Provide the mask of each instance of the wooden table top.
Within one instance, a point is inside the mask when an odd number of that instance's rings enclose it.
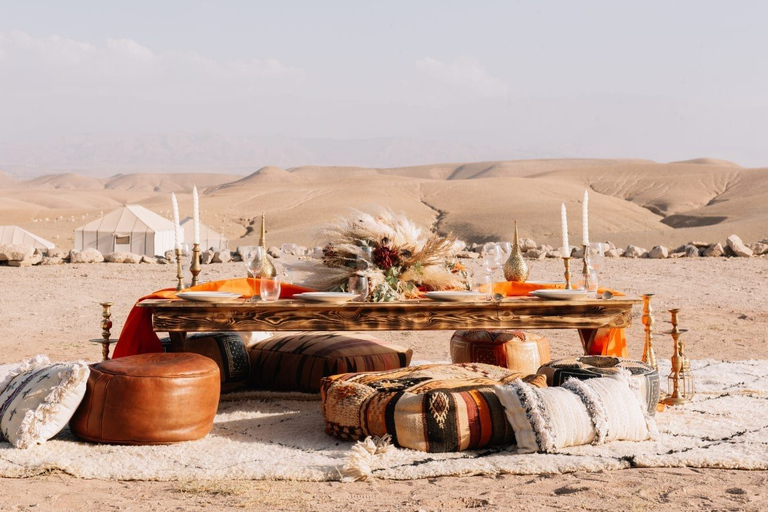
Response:
[[[138,306],[153,308],[153,327],[156,331],[171,332],[229,331],[251,331],[410,330],[500,329],[513,328],[564,329],[583,329],[606,327],[626,327],[630,325],[632,307],[642,302],[640,298],[622,297],[610,299],[548,300],[532,297],[510,297],[499,301],[465,302],[441,302],[428,299],[396,302],[349,302],[341,304],[318,303],[292,299],[284,299],[273,302],[251,302],[244,298],[231,302],[213,303],[163,299],[151,299],[140,302]]]

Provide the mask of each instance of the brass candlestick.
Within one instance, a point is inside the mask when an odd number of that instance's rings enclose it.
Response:
[[[116,342],[117,340],[111,338],[111,330],[112,326],[111,315],[111,310],[112,302],[103,302],[99,304],[102,306],[102,319],[100,323],[100,326],[102,330],[102,338],[88,340],[93,343],[98,343],[102,345],[102,356],[104,361],[109,360],[109,349],[111,344]]]
[[[584,282],[584,290],[587,291],[591,288],[591,268],[588,254],[588,250],[589,246],[585,243],[583,246],[583,267],[582,271]]]
[[[175,251],[177,267],[177,282],[176,291],[181,291],[184,287],[183,282],[182,257],[182,252],[180,248],[176,248]]]
[[[563,256],[562,258],[564,263],[564,267],[565,289],[571,289],[571,283],[570,260],[570,256]]]
[[[645,327],[645,340],[642,358],[642,362],[648,364],[658,371],[658,367],[653,346],[653,339],[652,328],[654,323],[653,312],[651,305],[651,299],[655,294],[642,294],[643,302],[643,311],[642,322]]]
[[[201,271],[200,254],[200,247],[199,243],[194,243],[192,251],[192,259],[190,267],[190,271],[192,275],[191,286],[195,286],[199,284],[198,277]]]
[[[683,405],[691,402],[694,393],[693,382],[693,377],[690,368],[690,362],[685,355],[684,348],[684,343],[679,340],[681,334],[687,332],[687,329],[680,329],[678,323],[678,316],[680,308],[670,309],[672,329],[666,333],[672,335],[674,346],[674,350],[671,359],[671,371],[668,377],[668,396],[661,401],[664,405]]]

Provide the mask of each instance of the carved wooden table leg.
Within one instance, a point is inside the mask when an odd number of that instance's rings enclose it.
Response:
[[[170,342],[169,352],[182,352],[184,351],[186,336],[186,332],[169,332]]]

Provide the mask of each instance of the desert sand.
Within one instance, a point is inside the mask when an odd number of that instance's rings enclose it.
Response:
[[[451,232],[469,243],[511,239],[513,220],[520,222],[520,236],[533,238],[538,244],[560,245],[559,205],[564,201],[569,211],[572,233],[580,221],[580,202],[585,188],[590,190],[592,240],[611,241],[622,248],[631,243],[648,248],[661,244],[673,247],[692,241],[723,242],[730,234],[737,234],[749,245],[768,236],[768,168],[746,169],[733,163],[704,158],[668,164],[641,160],[562,159],[488,162],[377,169],[372,168],[307,166],[289,169],[268,166],[244,176],[218,174],[129,174],[100,178],[73,173],[46,175],[22,181],[0,170],[0,225],[18,225],[68,250],[74,246],[73,230],[122,204],[137,203],[170,218],[170,191],[178,193],[182,217],[191,214],[191,192],[193,182],[201,189],[201,221],[226,235],[232,247],[253,244],[259,234],[248,229],[262,211],[267,213],[270,245],[294,242],[310,247],[321,242],[318,226],[353,208],[369,209],[384,205],[440,232]]]
[[[768,472],[688,469],[634,469],[610,472],[535,476],[457,477],[400,482],[384,481],[348,484],[259,481],[175,482],[121,482],[80,480],[58,473],[17,480],[1,479],[0,510],[202,510],[208,508],[227,510],[253,509],[344,510],[457,510],[481,508],[491,510],[535,509],[540,510],[584,509],[589,510],[764,510],[768,505]],[[116,333],[137,296],[174,283],[172,266],[117,264],[69,265],[21,268],[0,267],[2,322],[0,326],[4,363],[47,352],[54,359],[99,359],[101,349],[85,341],[99,335],[100,301],[113,300]],[[768,294],[765,290],[768,259],[704,258],[679,260],[608,260],[602,283],[635,295],[650,291],[658,294],[653,302],[659,331],[665,327],[666,309],[680,306],[682,326],[692,330],[687,336],[689,354],[693,359],[709,358],[735,360],[768,358]],[[414,348],[414,360],[448,360],[449,332],[438,332],[382,333],[382,337]],[[554,358],[577,354],[581,348],[575,331],[547,331]],[[242,264],[207,265],[202,273],[206,281],[243,275]],[[532,262],[532,279],[555,279],[561,272],[559,261]],[[630,357],[641,357],[643,334],[637,310],[634,323],[628,332]],[[669,357],[672,345],[665,335],[656,337],[657,357]]]
[[[667,164],[641,160],[549,160],[452,164],[394,169],[307,167],[288,169],[267,167],[248,175],[188,174],[120,175],[105,179],[66,173],[22,181],[0,171],[0,225],[17,224],[67,249],[73,247],[72,230],[123,203],[138,203],[169,217],[171,190],[180,195],[182,216],[191,213],[191,183],[201,188],[202,222],[226,233],[232,247],[255,243],[257,234],[246,234],[248,227],[262,211],[267,212],[270,246],[292,241],[308,246],[323,243],[317,227],[351,207],[365,209],[382,204],[443,232],[451,231],[468,242],[511,239],[512,219],[520,221],[521,235],[542,243],[559,244],[559,204],[566,201],[574,230],[580,220],[580,199],[585,188],[590,189],[592,239],[627,244],[675,246],[692,240],[721,241],[734,232],[749,244],[768,236],[768,169],[745,169],[729,162],[703,159]],[[534,476],[456,477],[402,482],[380,481],[350,484],[258,481],[196,482],[192,483],[87,481],[56,473],[20,480],[1,479],[0,510],[158,510],[249,509],[352,510],[575,509],[598,510],[763,510],[768,508],[768,472],[684,469],[634,469],[613,472]],[[116,334],[135,300],[146,293],[174,284],[172,265],[73,264],[57,266],[18,268],[0,267],[0,335],[5,363],[46,352],[53,360],[98,360],[101,348],[86,341],[99,336],[100,301],[112,300]],[[657,326],[663,330],[668,308],[679,307],[691,359],[768,359],[768,258],[698,258],[669,260],[607,260],[600,283],[635,295],[653,291]],[[450,332],[382,332],[382,337],[414,348],[414,360],[447,361]],[[581,348],[575,331],[548,331],[553,358],[578,354]],[[206,265],[202,278],[210,280],[242,276],[242,263]],[[560,261],[531,262],[531,279],[558,279],[562,271]],[[628,333],[630,357],[641,357],[643,335],[638,312]],[[658,358],[670,357],[671,341],[659,334],[656,344]]]

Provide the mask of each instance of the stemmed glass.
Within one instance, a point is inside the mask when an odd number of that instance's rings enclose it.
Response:
[[[257,296],[256,279],[261,276],[265,255],[264,247],[256,246],[246,251],[244,255],[244,263],[246,267],[247,275],[252,294],[251,301],[256,301]]]
[[[484,260],[484,264],[491,277],[490,282],[491,295],[492,295],[495,282],[495,273],[503,266],[503,254],[500,245],[495,243],[491,244],[487,244],[485,249]]]

